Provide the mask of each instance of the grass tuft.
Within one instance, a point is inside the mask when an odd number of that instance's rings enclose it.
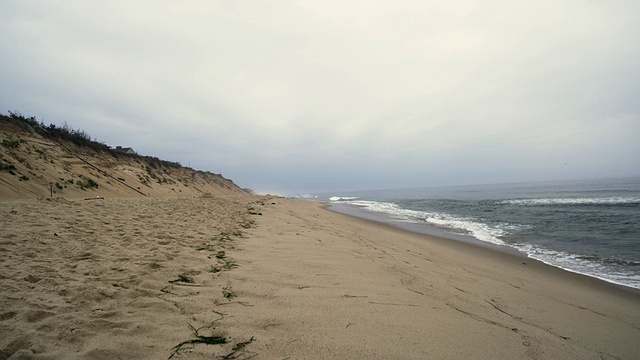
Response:
[[[77,180],[76,183],[81,189],[92,188],[97,188],[99,185],[92,179],[88,177],[84,176],[83,176],[81,180]]]
[[[15,166],[8,160],[2,157],[0,157],[0,170],[7,170],[9,171],[16,170]]]
[[[14,148],[18,148],[20,146],[21,140],[19,140],[3,139],[2,144],[1,142],[2,146],[3,146],[10,149]]]

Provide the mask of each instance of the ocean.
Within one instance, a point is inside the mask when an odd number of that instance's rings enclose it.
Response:
[[[380,220],[418,227],[426,232],[458,240],[468,239],[518,251],[523,255],[566,270],[598,278],[612,283],[640,289],[640,178],[593,180],[562,182],[530,183],[361,191],[298,195],[298,197],[328,202],[337,210],[367,217],[367,213],[374,215]]]

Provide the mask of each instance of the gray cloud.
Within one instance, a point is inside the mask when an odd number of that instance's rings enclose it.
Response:
[[[622,1],[594,3],[572,1],[502,2],[463,1],[445,2],[336,1],[320,2],[290,1],[140,1],[78,1],[52,2],[8,1],[0,5],[0,80],[0,110],[19,110],[47,121],[71,123],[110,144],[131,145],[141,152],[224,174],[243,186],[274,192],[417,186],[640,175],[640,146],[635,138],[640,132],[640,48],[636,38],[640,28],[633,14],[639,13],[640,5]]]

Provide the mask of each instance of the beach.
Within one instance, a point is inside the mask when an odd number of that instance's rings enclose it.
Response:
[[[322,203],[271,196],[206,195],[190,197],[20,200],[0,202],[0,282],[3,291],[0,300],[0,359],[249,359],[640,359],[640,295],[634,291],[545,265],[541,262],[469,244],[416,233],[330,211]]]

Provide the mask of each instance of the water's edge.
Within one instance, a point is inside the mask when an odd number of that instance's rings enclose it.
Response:
[[[331,211],[359,218],[381,223],[412,232],[420,234],[434,236],[449,240],[457,241],[523,258],[531,261],[535,261],[548,266],[564,271],[584,276],[607,284],[608,285],[636,294],[640,294],[640,289],[618,283],[589,274],[579,272],[550,264],[540,260],[532,258],[525,253],[513,247],[494,244],[479,240],[471,236],[467,236],[450,232],[427,224],[423,224],[400,221],[382,213],[369,211],[357,205],[325,202],[326,208]]]

